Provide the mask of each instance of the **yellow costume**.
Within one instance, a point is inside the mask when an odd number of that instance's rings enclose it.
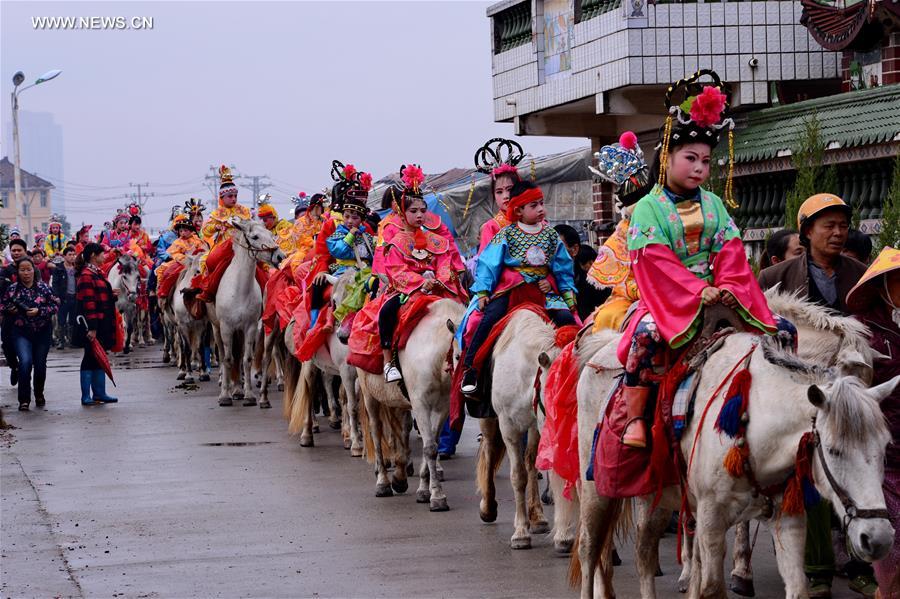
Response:
[[[596,310],[592,332],[596,332],[602,329],[619,329],[631,304],[639,299],[638,288],[631,267],[631,263],[627,247],[627,231],[630,223],[629,219],[622,219],[612,236],[604,243],[588,273],[588,282],[599,288],[611,288],[611,296]]]
[[[205,254],[201,260],[201,272],[206,273],[206,262],[210,254],[222,243],[230,240],[233,228],[229,221],[233,217],[245,219],[251,219],[251,209],[237,203],[231,207],[225,207],[222,202],[222,196],[236,189],[230,169],[222,164],[219,170],[220,179],[219,206],[210,213],[209,217],[201,229],[201,237],[211,250]]]
[[[207,252],[208,246],[194,234],[187,239],[178,238],[169,246],[168,251],[171,261],[162,263],[156,270],[157,279],[160,279],[168,268],[173,264],[177,263],[184,264],[185,258],[200,253]]]

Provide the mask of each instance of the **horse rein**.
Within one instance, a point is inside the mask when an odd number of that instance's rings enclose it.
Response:
[[[812,431],[817,455],[829,484],[845,510],[845,514],[842,523],[843,531],[845,535],[851,522],[855,519],[889,519],[890,515],[886,508],[868,509],[860,509],[852,498],[834,477],[829,468],[823,450],[819,432],[816,427],[817,414],[812,419]]]
[[[273,246],[264,246],[260,248],[256,248],[252,247],[246,231],[238,229],[247,245],[242,244],[235,238],[236,244],[240,247],[247,250],[255,260],[259,261],[259,254],[267,252],[273,254],[279,249],[277,245]]]

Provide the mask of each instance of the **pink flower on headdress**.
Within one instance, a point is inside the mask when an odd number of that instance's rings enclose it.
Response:
[[[306,192],[301,191],[300,193],[299,191],[298,197],[302,199],[307,197],[307,196]]]
[[[406,166],[403,170],[401,177],[406,186],[411,189],[418,190],[419,186],[424,182],[425,178],[423,171],[419,166],[412,164]]]
[[[359,176],[359,181],[364,191],[370,191],[372,187],[372,175],[367,172],[362,172]]]
[[[725,108],[727,97],[717,87],[711,86],[705,86],[702,91],[695,99],[691,106],[690,113],[691,120],[699,127],[709,127],[718,123]]]
[[[344,167],[343,174],[344,178],[351,179],[357,172],[356,166],[349,164]]]
[[[518,171],[516,167],[512,165],[508,164],[502,164],[502,165],[492,170],[491,174],[494,179],[500,176],[505,175],[511,175],[514,177],[518,177]]]

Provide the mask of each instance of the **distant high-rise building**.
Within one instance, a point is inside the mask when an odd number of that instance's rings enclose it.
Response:
[[[65,200],[63,146],[63,127],[56,123],[52,113],[19,110],[20,158],[20,168],[51,182],[56,187],[52,196],[52,212],[62,214],[66,213]],[[12,123],[7,121],[4,131],[4,147],[10,159],[14,158],[14,150],[12,140]]]

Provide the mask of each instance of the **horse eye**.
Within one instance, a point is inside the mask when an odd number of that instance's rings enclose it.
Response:
[[[842,456],[842,452],[840,450],[832,448],[828,448],[827,450],[829,454],[833,456],[838,458]]]
[[[254,235],[253,234],[252,239],[256,240],[260,237],[258,235]]]

